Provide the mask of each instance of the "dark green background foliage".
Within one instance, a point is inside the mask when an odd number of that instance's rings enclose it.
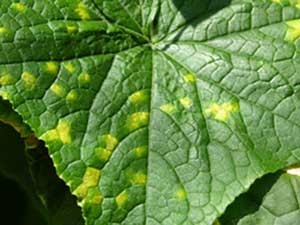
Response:
[[[300,100],[299,96],[300,68],[299,42],[300,32],[300,2],[295,0],[56,0],[1,0],[0,5],[0,96],[9,102],[0,102],[0,121],[13,127],[21,137],[5,131],[11,129],[4,125],[0,140],[9,142],[1,144],[1,175],[3,184],[16,187],[16,194],[23,200],[23,221],[35,219],[37,224],[83,224],[82,214],[87,225],[171,225],[252,224],[275,225],[292,224],[298,220],[298,178],[294,169],[285,174],[285,169],[299,164],[300,152]],[[282,174],[262,176],[282,170]],[[81,210],[75,205],[75,195]]]

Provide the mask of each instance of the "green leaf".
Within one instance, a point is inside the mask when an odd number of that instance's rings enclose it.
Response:
[[[5,0],[0,2],[0,95],[11,102],[14,108],[40,139],[45,141],[57,171],[78,198],[88,225],[105,224],[140,225],[211,224],[239,194],[246,191],[255,180],[263,175],[299,162],[300,151],[300,131],[299,64],[300,10],[297,1],[245,0],[199,0],[195,1],[173,0],[118,1],[114,0],[74,0],[42,1],[24,0],[20,2]]]
[[[300,180],[299,176],[296,176],[287,174],[283,174],[273,186],[269,192],[265,195],[262,203],[259,209],[254,213],[244,217],[239,221],[238,225],[264,225],[266,224],[287,225],[298,224],[300,217],[299,198],[300,184]]]

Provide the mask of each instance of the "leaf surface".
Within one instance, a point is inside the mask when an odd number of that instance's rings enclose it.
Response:
[[[50,0],[16,2],[5,0],[0,3],[0,95],[11,102],[14,108],[40,139],[45,141],[58,173],[66,182],[78,198],[88,225],[105,224],[140,225],[211,224],[239,194],[247,190],[254,180],[263,175],[299,162],[300,133],[299,66],[300,9],[296,1],[245,0],[221,1],[146,0],[142,1],[90,0],[80,1]]]

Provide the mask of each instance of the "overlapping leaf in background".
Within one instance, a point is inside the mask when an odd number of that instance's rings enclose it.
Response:
[[[63,0],[19,1],[5,0],[0,3],[0,95],[11,102],[14,109],[32,129],[37,137],[45,141],[58,173],[78,198],[88,225],[101,224],[127,225],[211,224],[239,194],[247,190],[256,179],[267,173],[281,169],[299,162],[300,132],[299,66],[300,6],[298,1],[224,0],[189,1],[179,0],[126,0],[122,1],[112,0]]]

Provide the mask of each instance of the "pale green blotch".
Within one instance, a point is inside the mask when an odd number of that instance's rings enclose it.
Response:
[[[56,95],[60,97],[63,97],[65,94],[65,89],[60,85],[56,83],[55,83],[51,85],[50,90]]]
[[[72,141],[70,131],[71,133],[71,127],[68,121],[60,120],[58,123],[57,127],[53,129],[48,131],[41,136],[41,140],[42,139],[46,141],[59,141],[63,143],[64,144],[70,144]]]
[[[132,131],[144,126],[148,125],[149,121],[149,113],[147,112],[137,112],[132,114],[127,118],[126,123],[126,127],[130,130],[128,131]]]
[[[116,196],[115,200],[119,208],[123,207],[126,203],[128,200],[128,194],[126,190],[122,191],[118,196]]]
[[[46,67],[46,71],[52,74],[56,75],[58,73],[58,69],[59,69],[58,63],[51,61],[49,62],[47,62],[45,66]]]
[[[23,12],[27,9],[27,6],[22,3],[12,3],[10,7],[15,10],[22,13]]]
[[[142,185],[146,184],[147,179],[147,175],[142,172],[138,172],[134,174],[131,174],[130,173],[129,178],[133,184]]]
[[[165,104],[161,106],[160,109],[161,110],[166,113],[169,114],[173,113],[175,110],[175,106],[171,104]]]
[[[75,11],[79,16],[82,20],[87,20],[91,18],[89,14],[88,8],[84,5],[85,4],[81,2],[76,6]]]
[[[97,186],[99,182],[101,174],[101,171],[97,169],[91,167],[87,167],[83,178],[83,182],[72,192],[80,199],[84,199],[87,195],[89,190],[89,188]]]
[[[214,117],[214,119],[225,122],[226,121],[227,121],[231,113],[239,110],[239,107],[237,103],[227,102],[222,104],[214,103],[210,104],[206,110],[205,111],[206,114]]]
[[[82,84],[86,84],[90,82],[90,75],[88,73],[84,72],[85,73],[81,73],[78,77],[78,82]]]
[[[117,138],[110,134],[105,135],[101,136],[100,141],[102,146],[95,149],[95,153],[99,159],[104,160],[102,161],[107,161],[110,157],[115,148],[118,144],[119,143]]]
[[[185,108],[190,108],[193,104],[192,100],[190,98],[186,97],[182,98],[179,100],[181,105]]]
[[[8,74],[10,73],[7,73],[0,75],[0,85],[6,86],[4,85],[10,85],[14,83],[15,81],[15,80],[12,75]]]
[[[34,75],[29,72],[25,71],[26,72],[23,72],[21,76],[21,80],[24,82],[25,88],[29,89],[33,89],[35,87],[36,83],[36,77]]]
[[[102,202],[103,198],[103,197],[100,191],[99,190],[98,186],[94,187],[92,187],[88,188],[87,194],[84,200],[84,204],[88,203],[89,204],[100,204]]]
[[[135,104],[144,102],[149,99],[149,95],[147,91],[143,90],[139,91],[138,91],[132,94],[129,98],[130,102],[131,102]]]

